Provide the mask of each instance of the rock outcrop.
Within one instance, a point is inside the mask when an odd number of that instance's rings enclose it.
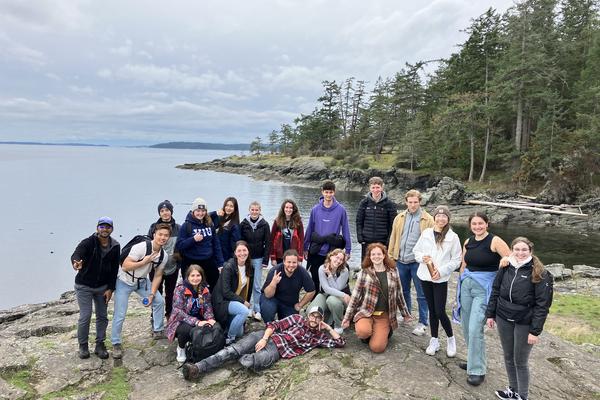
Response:
[[[77,304],[71,292],[57,301],[38,305],[24,306],[1,313],[0,332],[0,399],[32,399],[43,398],[80,399],[147,399],[151,398],[170,399],[192,398],[219,399],[416,399],[470,400],[493,398],[493,390],[506,386],[506,375],[496,330],[486,330],[488,370],[485,382],[481,387],[470,387],[466,382],[465,372],[458,367],[458,363],[465,360],[466,352],[459,326],[454,325],[458,346],[457,358],[447,358],[442,336],[442,349],[433,357],[424,353],[429,340],[428,336],[418,337],[411,334],[412,327],[403,324],[392,336],[388,349],[382,354],[373,354],[356,337],[350,329],[345,332],[348,341],[346,349],[318,349],[296,359],[279,361],[273,368],[257,374],[245,370],[234,361],[223,368],[206,375],[197,383],[183,381],[175,357],[175,344],[163,340],[155,341],[151,339],[150,310],[142,306],[137,298],[132,297],[124,329],[124,356],[122,360],[100,360],[92,354],[91,359],[81,360],[77,357],[76,325],[78,316]],[[600,367],[600,354],[571,344],[545,332],[531,355],[531,398],[547,400],[599,398],[600,388],[597,373]],[[260,329],[262,325],[253,321],[249,329]],[[455,287],[455,276],[449,287]]]

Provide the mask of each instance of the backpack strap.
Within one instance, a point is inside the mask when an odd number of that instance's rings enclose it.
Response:
[[[150,255],[152,252],[152,243],[150,240],[146,240],[146,251],[145,256]],[[130,275],[132,279],[132,284],[136,279],[138,280],[138,284],[139,286],[139,281],[141,278],[136,278],[135,275],[135,270],[134,270],[130,272],[128,271],[124,271],[129,275]],[[161,256],[159,262],[159,266],[162,261],[162,260],[164,256],[163,251],[165,250],[161,249]],[[140,261],[144,258],[141,259],[137,261]]]

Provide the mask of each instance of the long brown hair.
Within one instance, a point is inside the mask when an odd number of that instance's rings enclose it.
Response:
[[[518,243],[523,243],[527,245],[531,253],[533,264],[533,268],[532,275],[531,279],[533,283],[538,283],[541,281],[543,273],[545,269],[543,264],[538,257],[533,254],[534,243],[529,240],[528,238],[524,237],[516,237],[511,243],[511,250]]]
[[[292,214],[290,220],[293,229],[297,229],[301,224],[301,218],[297,204],[293,200],[289,199],[285,199],[281,205],[277,216],[275,220],[276,225],[282,230],[286,225],[286,218],[284,210],[287,203],[292,204],[293,209]]]
[[[384,256],[383,264],[388,271],[396,268],[394,261],[388,255],[386,246],[380,243],[372,243],[368,245],[365,258],[362,262],[362,269],[369,269],[373,268],[373,264],[370,258],[371,251],[376,248],[379,248],[382,252]]]
[[[345,253],[343,249],[334,249],[328,253],[324,262],[324,265],[326,269],[330,269],[329,268],[331,264],[331,258],[341,253]],[[346,268],[347,268],[347,264],[345,260],[337,269],[336,272],[336,276],[339,276],[342,270],[343,271],[345,267]]]
[[[219,218],[219,227],[222,228],[224,224],[228,221],[233,224],[239,224],[239,208],[237,200],[235,197],[228,197],[224,200],[222,208],[224,215],[222,218]],[[224,211],[226,205],[230,200],[233,205],[234,209],[233,213],[229,216]]]
[[[235,243],[234,248],[234,252],[233,257],[236,268],[239,265],[237,261],[237,257],[235,255],[235,251],[239,246],[243,246],[247,248],[248,252],[248,256],[244,264],[245,266],[245,273],[248,278],[252,277],[253,273],[253,269],[251,264],[250,251],[249,246],[247,242],[243,240],[240,240]]]
[[[198,294],[198,297],[200,304],[204,304],[204,299],[202,295],[202,288],[207,286],[207,282],[205,278],[206,276],[204,270],[200,265],[196,264],[190,264],[187,269],[186,272],[185,280],[189,282],[189,276],[193,270],[197,272],[201,275],[202,279],[199,286],[197,290]]]

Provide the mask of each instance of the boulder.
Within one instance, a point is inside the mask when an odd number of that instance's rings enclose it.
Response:
[[[465,186],[460,182],[448,177],[443,177],[437,184],[437,185],[428,189],[423,195],[423,200],[424,204],[440,204],[455,205],[462,204],[465,198]]]
[[[549,271],[553,276],[555,280],[561,280],[572,277],[572,270],[565,268],[565,264],[556,263],[551,264],[545,265],[545,269]]]
[[[573,275],[575,276],[579,276],[587,278],[600,278],[600,268],[597,268],[585,265],[574,265],[573,268]]]

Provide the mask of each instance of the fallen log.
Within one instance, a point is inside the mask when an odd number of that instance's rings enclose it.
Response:
[[[579,213],[564,211],[554,210],[536,207],[530,206],[526,206],[504,203],[493,202],[474,200],[469,200],[464,202],[464,204],[473,205],[483,205],[501,207],[518,209],[535,211],[553,214],[567,215],[583,217],[587,217],[587,214]]]

